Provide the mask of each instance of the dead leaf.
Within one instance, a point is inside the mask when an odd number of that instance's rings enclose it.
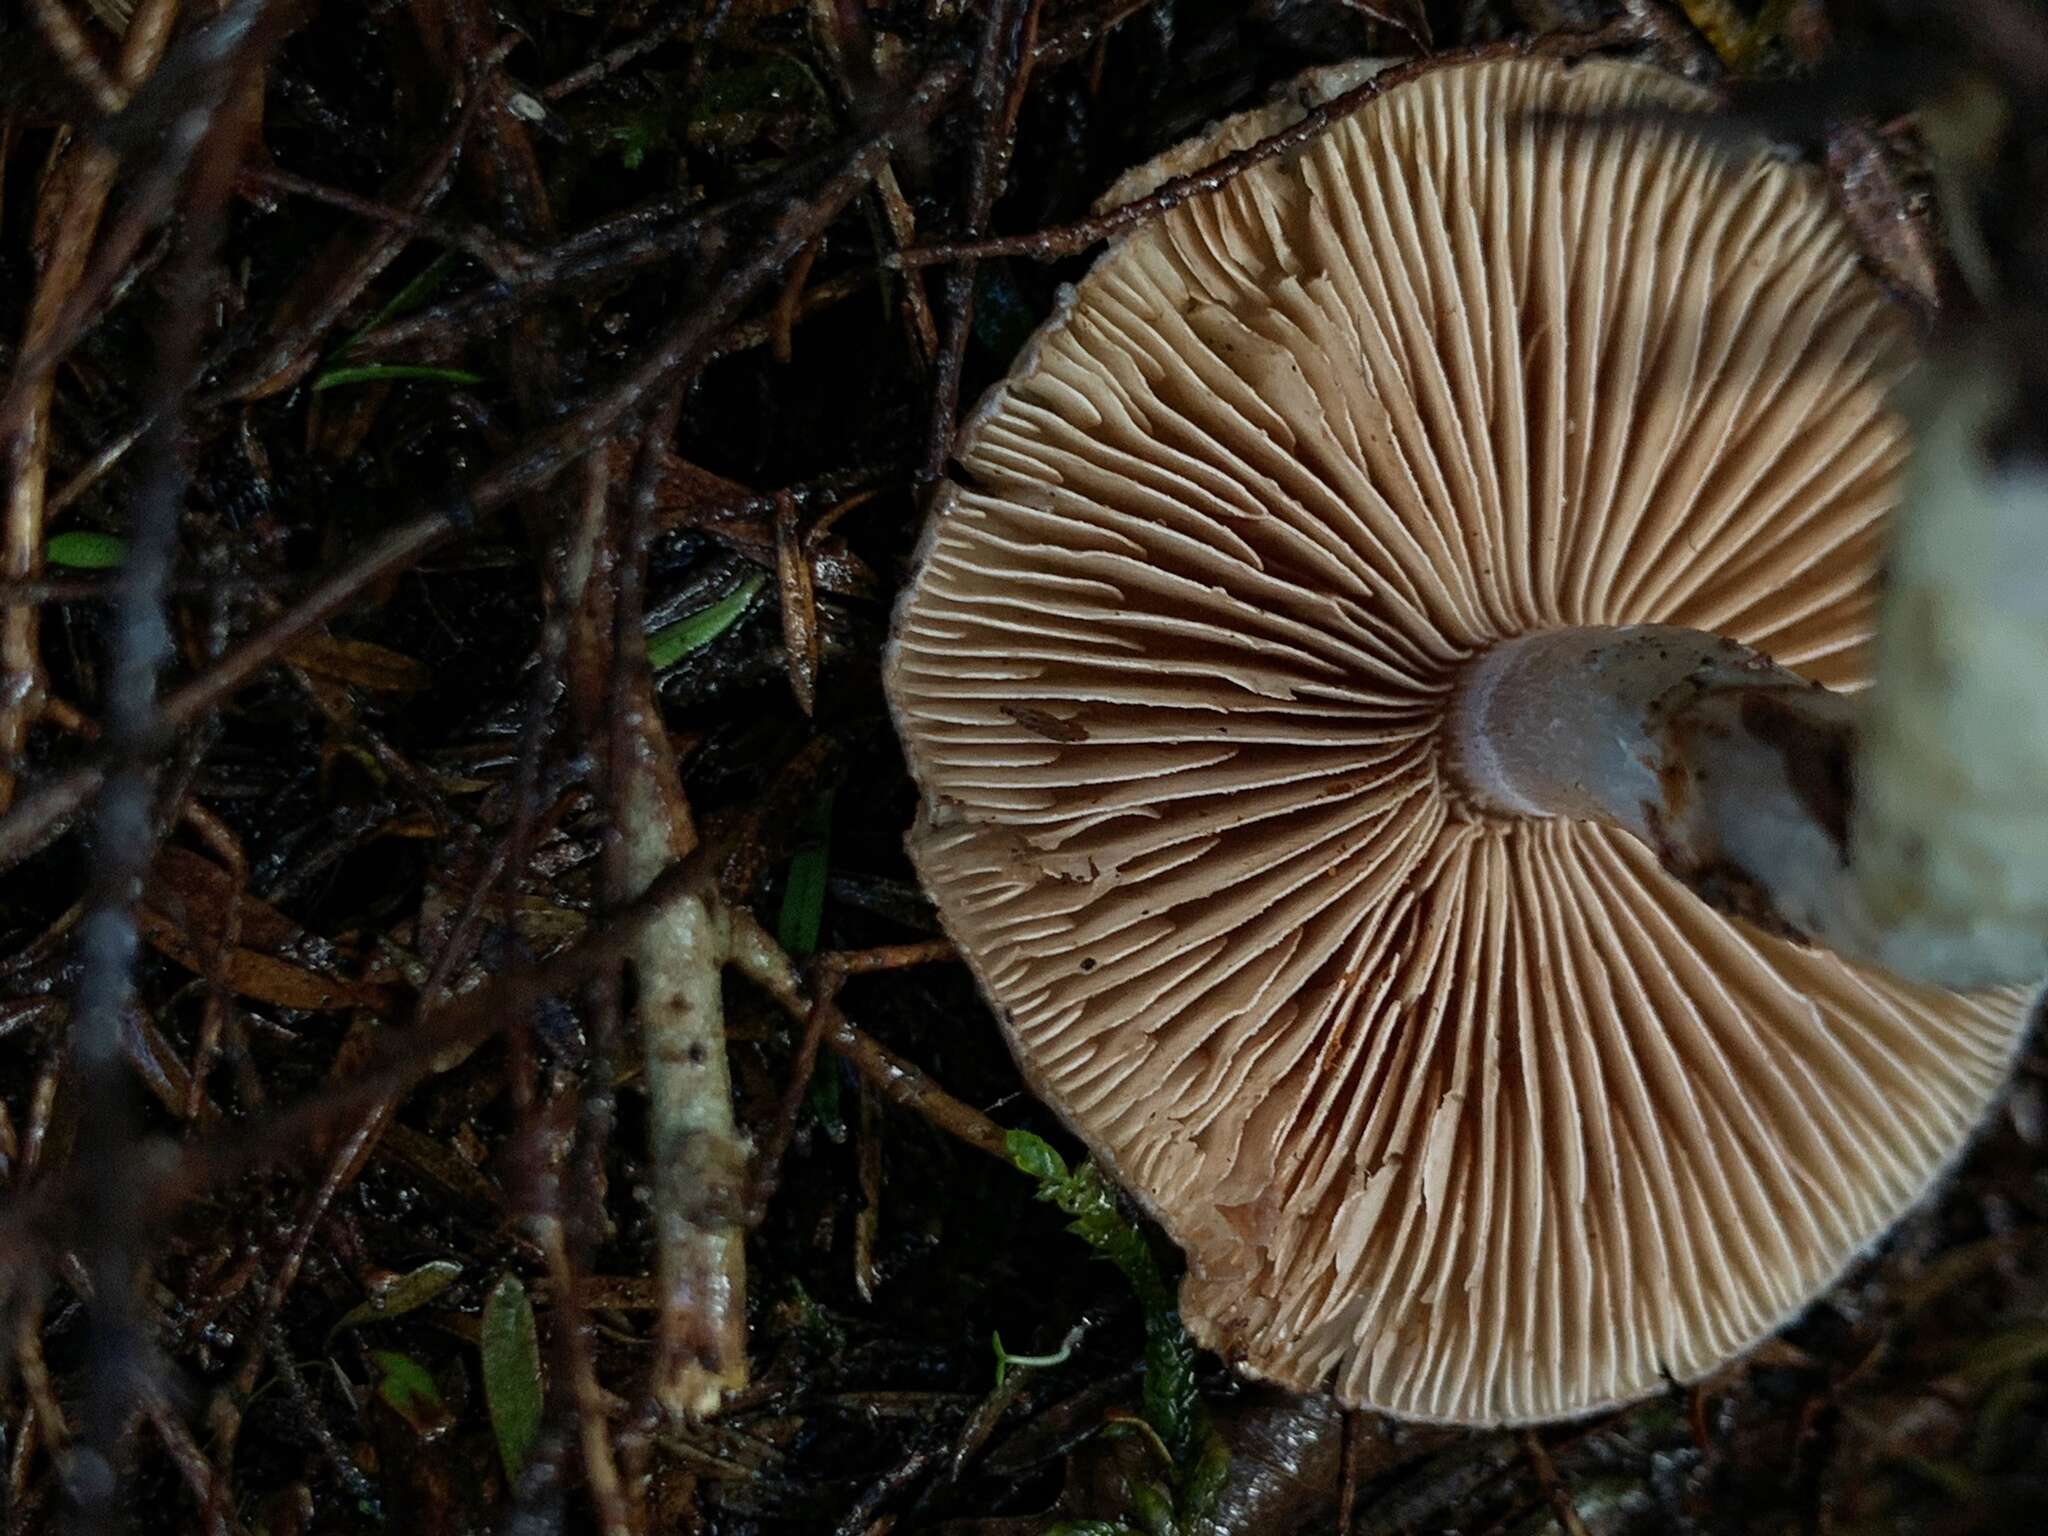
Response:
[[[144,938],[163,955],[199,975],[214,976],[234,995],[283,1007],[319,1011],[356,1007],[380,1008],[391,1002],[388,990],[330,974],[348,958],[340,948],[308,934],[277,909],[238,890],[229,872],[198,854],[176,847],[165,847],[154,864],[138,917]],[[238,922],[237,944],[218,955],[221,937],[226,933],[231,902]]]
[[[467,1205],[472,1213],[484,1218],[496,1217],[504,1207],[503,1197],[491,1179],[473,1164],[432,1137],[395,1121],[387,1127],[378,1147],[379,1154],[396,1159],[420,1175],[437,1183],[450,1197]]]
[[[731,516],[731,509],[758,501],[757,493],[748,486],[700,468],[668,450],[661,451],[656,494],[657,526],[664,532],[684,528],[697,529],[765,567],[777,566],[776,531],[767,517]],[[811,578],[817,590],[841,596],[873,597],[881,587],[874,573],[838,535],[814,533],[803,541],[808,556]],[[612,445],[611,469],[617,483],[631,484],[637,443],[627,442]]]
[[[1912,301],[1921,314],[1931,314],[1938,305],[1941,287],[1941,251],[1926,198],[1908,186],[1896,155],[1868,122],[1852,121],[1836,125],[1827,136],[1826,166],[1839,206],[1852,229],[1865,260],[1894,292]]]
[[[418,692],[431,684],[431,673],[424,665],[400,653],[369,642],[339,638],[323,632],[308,637],[286,653],[286,659],[315,677],[379,692]]]
[[[777,571],[787,672],[798,703],[807,717],[814,713],[820,646],[813,573],[798,531],[795,504],[787,492],[778,493],[775,526]]]

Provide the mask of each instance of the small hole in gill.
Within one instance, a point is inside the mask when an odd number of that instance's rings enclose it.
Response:
[[[1098,962],[1092,957],[1084,957],[1079,963],[1079,971],[1084,974],[1091,972],[1096,968]]]

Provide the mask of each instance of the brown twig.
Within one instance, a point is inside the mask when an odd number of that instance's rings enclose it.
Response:
[[[157,49],[163,55],[149,79],[152,84],[168,75],[178,80],[142,104],[140,91],[120,115],[98,126],[107,145],[149,146],[155,154],[139,171],[136,188],[44,331],[17,356],[7,390],[0,397],[0,440],[11,441],[22,431],[53,371],[93,322],[109,294],[117,288],[146,236],[172,216],[179,188],[205,135],[189,131],[197,119],[181,115],[168,98],[181,95],[185,106],[217,97],[239,58],[262,53],[278,41],[290,19],[288,6],[272,6],[269,0],[235,0],[213,20],[182,38],[174,50],[164,46],[179,12],[179,0],[149,0],[137,12],[124,40],[124,51]],[[162,120],[169,107],[183,131],[165,132]]]
[[[852,1280],[856,1292],[864,1302],[872,1302],[880,1281],[874,1255],[880,1222],[883,1177],[881,1127],[877,1091],[873,1082],[864,1077],[859,1081],[855,1165],[861,1203],[854,1220],[852,1252]]]
[[[840,1055],[888,1101],[921,1116],[962,1141],[1006,1164],[1010,1162],[1003,1127],[944,1090],[919,1067],[896,1054],[844,1020],[828,1027],[824,1042]]]
[[[101,448],[49,499],[45,516],[54,517],[93,487],[129,450],[141,437],[144,426],[138,425],[120,434]]]
[[[656,21],[642,33],[613,48],[590,63],[549,84],[538,93],[541,101],[553,103],[609,78],[634,60],[656,49],[685,29],[693,18],[688,8],[679,0],[673,0],[670,14]],[[718,28],[731,5],[731,0],[715,0],[715,9],[704,25],[699,41],[700,51],[706,38]]]
[[[163,1443],[198,1506],[203,1529],[215,1536],[225,1536],[246,1529],[230,1513],[232,1497],[225,1478],[206,1456],[162,1392],[149,1392],[142,1397],[142,1410]]]
[[[59,0],[29,0],[29,18],[74,84],[89,96],[104,116],[120,112],[128,92],[107,73],[85,32]]]
[[[789,268],[767,318],[768,336],[774,358],[778,363],[787,364],[793,359],[793,323],[802,309],[808,277],[821,245],[814,239],[802,249]]]
[[[263,1342],[287,1396],[300,1411],[302,1425],[312,1437],[341,1484],[360,1507],[376,1508],[379,1504],[375,1485],[326,1422],[318,1403],[293,1358],[290,1345],[281,1328],[272,1323]]]
[[[613,1448],[604,1392],[597,1379],[588,1312],[582,1301],[580,1269],[570,1256],[564,1222],[551,1214],[531,1219],[531,1228],[544,1256],[557,1318],[556,1346],[576,1412],[586,1483],[604,1536],[628,1536],[638,1527]]]
[[[966,183],[961,216],[961,240],[968,243],[981,238],[1005,182],[1019,114],[1028,84],[1042,0],[992,0],[971,91],[979,113],[979,140]],[[929,484],[943,474],[953,437],[964,358],[973,318],[975,261],[970,256],[954,264],[945,277],[946,326],[936,360],[932,405],[920,481]]]
[[[206,995],[199,1035],[194,1045],[183,1115],[187,1124],[197,1124],[205,1101],[205,1084],[233,1005],[222,972],[227,958],[240,941],[242,902],[250,872],[245,852],[231,828],[189,796],[181,802],[180,816],[221,858],[231,877],[230,895],[218,929],[203,952],[207,964]]]
[[[68,1040],[85,1114],[74,1160],[87,1179],[84,1259],[92,1286],[84,1436],[89,1452],[110,1468],[136,1407],[155,1393],[153,1345],[134,1306],[134,1273],[142,1258],[143,1213],[129,1171],[135,1123],[123,1047],[137,945],[135,903],[157,843],[151,805],[157,782],[155,714],[158,672],[172,654],[165,602],[188,474],[179,439],[184,398],[197,378],[214,264],[226,231],[232,176],[252,126],[243,72],[261,62],[261,44],[244,41],[216,72],[201,77],[188,112],[205,130],[194,134],[195,170],[157,346],[156,373],[148,414],[158,422],[142,445],[143,470],[114,618],[102,732],[110,760],[97,818],[97,845],[79,946],[81,974]],[[111,1522],[117,1492],[110,1478],[82,1488],[76,1499],[87,1524]]]
[[[720,202],[696,207],[674,198],[663,198],[608,219],[541,249],[529,266],[483,288],[458,295],[379,326],[351,341],[351,355],[366,360],[402,355],[434,358],[492,332],[533,306],[574,296],[642,268],[684,257],[739,216],[800,195],[832,160],[823,154]]]
[[[105,71],[87,35],[60,0],[28,0],[27,10],[31,20],[72,81],[87,95],[102,114],[116,113],[125,102],[128,91]]]
[[[240,1123],[233,1132],[193,1140],[157,1169],[127,1171],[152,1222],[163,1222],[207,1189],[330,1135],[386,1098],[459,1063],[503,1026],[506,1018],[540,998],[573,990],[633,946],[643,925],[658,920],[670,904],[703,882],[701,866],[687,862],[673,866],[605,927],[537,964],[512,968],[455,997],[428,1019],[379,1041],[357,1073],[285,1109]],[[52,1070],[38,1084],[23,1156],[25,1186],[0,1204],[0,1301],[77,1228],[80,1172],[74,1165],[30,1181],[57,1088]]]
[[[1440,56],[1387,70],[1307,111],[1300,120],[1199,170],[1169,178],[1152,191],[1084,219],[1023,234],[935,243],[904,252],[889,263],[908,268],[1013,255],[1046,262],[1073,256],[1198,197],[1212,195],[1259,166],[1303,148],[1384,91],[1443,61]],[[1599,38],[1557,38],[1494,46],[1494,50],[1534,51],[1539,45],[1564,55],[1597,45]]]
[[[1366,1416],[1358,1410],[1348,1408],[1343,1412],[1339,1494],[1335,1536],[1352,1536],[1366,1440]]]
[[[774,524],[776,560],[786,671],[797,703],[807,718],[815,713],[820,649],[819,625],[811,559],[802,542],[794,500],[785,493],[777,498]]]
[[[922,1116],[965,1143],[1009,1163],[1003,1127],[944,1090],[920,1068],[891,1052],[832,1010],[826,1013],[820,1028],[820,1042],[842,1056],[890,1102]],[[809,1033],[812,1007],[795,969],[778,945],[744,913],[735,914],[734,963]],[[952,947],[941,943],[899,946],[862,952],[830,962],[832,967],[850,975],[953,958]],[[791,1089],[787,1089],[777,1124],[787,1115]]]
[[[1034,73],[1054,69],[1100,46],[1110,33],[1129,19],[1157,4],[1160,0],[1121,0],[1099,16],[1084,16],[1071,21],[1061,30],[1037,42],[1032,51],[1031,66]]]
[[[827,952],[813,961],[811,997],[801,1019],[803,1030],[782,1096],[758,1154],[748,1204],[753,1219],[758,1221],[779,1187],[781,1170],[814,1072],[820,1044],[848,1024],[837,1000],[840,989],[849,977],[954,960],[957,954],[949,942],[938,941],[851,952]],[[769,989],[782,1000],[789,996],[779,986]]]
[[[469,254],[501,276],[527,269],[537,260],[533,252],[484,228],[435,219],[392,204],[360,196],[278,169],[247,165],[237,179],[243,187],[295,195],[349,212],[382,225]]]
[[[609,438],[621,420],[658,390],[670,386],[703,362],[730,316],[826,228],[865,187],[902,138],[920,129],[940,110],[959,81],[960,67],[949,62],[930,69],[886,125],[874,134],[811,197],[782,213],[759,248],[728,271],[703,302],[693,306],[625,376],[483,476],[471,495],[479,506],[497,505],[514,492],[545,483],[577,456]]]
[[[72,145],[45,186],[43,197],[62,201],[29,313],[21,350],[30,356],[51,350],[71,310],[85,274],[118,167],[118,158],[104,145],[89,141]],[[54,382],[47,374],[37,378],[17,378],[6,393],[16,396],[18,429],[7,434],[9,475],[4,542],[0,542],[0,575],[21,581],[41,573],[45,523],[51,509],[45,505]],[[27,604],[10,604],[0,612],[0,812],[12,805],[16,785],[14,770],[42,708],[45,689],[38,642],[38,615]],[[116,110],[159,63],[169,28],[163,12],[175,12],[175,0],[158,0],[124,43],[114,80],[100,76],[108,95],[107,111]],[[72,25],[69,14],[51,0],[39,0],[32,12],[48,34]]]
[[[360,243],[352,236],[338,237],[314,262],[266,327],[263,350],[234,369],[229,379],[201,402],[208,407],[266,398],[290,388],[315,367],[319,343],[372,282],[399,255],[409,238],[409,231],[388,220],[380,220],[370,240]],[[478,112],[475,97],[459,103],[452,123],[417,167],[398,179],[388,206],[412,219],[438,205],[451,188],[461,152]]]
[[[1538,1434],[1533,1430],[1524,1430],[1521,1437],[1523,1448],[1556,1519],[1567,1536],[1589,1536],[1586,1527]]]
[[[294,645],[334,616],[365,589],[405,569],[454,530],[451,514],[436,510],[398,525],[311,589],[286,612],[199,677],[166,695],[156,715],[155,728],[163,737],[182,730],[225,701]],[[99,789],[107,774],[107,758],[103,752],[26,794],[0,823],[0,868],[18,861],[45,844]]]

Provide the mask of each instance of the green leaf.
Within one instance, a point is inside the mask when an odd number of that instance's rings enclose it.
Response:
[[[310,389],[316,393],[336,388],[377,382],[414,381],[434,381],[463,385],[481,384],[485,381],[482,375],[464,370],[426,365],[396,364],[364,364],[327,369],[314,379]]]
[[[1027,1131],[1011,1130],[1006,1133],[1005,1147],[1014,1165],[1021,1171],[1041,1181],[1059,1182],[1069,1179],[1069,1170],[1061,1156],[1043,1139]]]
[[[790,861],[778,923],[778,938],[782,949],[794,959],[805,960],[815,953],[819,945],[829,863],[829,841],[834,793],[828,789],[819,796],[803,829],[803,839]]]
[[[483,1381],[490,1416],[507,1476],[515,1482],[528,1461],[542,1423],[544,1395],[538,1339],[533,1308],[521,1281],[509,1274],[492,1290],[484,1306],[480,1336]]]
[[[378,1349],[369,1356],[381,1374],[375,1390],[378,1396],[425,1439],[435,1438],[450,1426],[452,1419],[431,1376],[424,1367],[407,1355]]]
[[[805,822],[802,839],[789,864],[778,922],[778,940],[786,953],[800,961],[813,955],[819,946],[829,864],[829,847],[834,795],[829,788],[818,796]],[[846,1133],[840,1102],[838,1063],[829,1056],[816,1064],[806,1089],[805,1111],[835,1145],[844,1141]]]
[[[118,568],[125,560],[128,550],[127,541],[115,536],[91,531],[75,530],[55,535],[47,540],[44,557],[49,564],[75,569],[98,570]]]
[[[1047,1529],[1045,1536],[1142,1536],[1134,1527],[1124,1523],[1099,1520],[1061,1522]]]
[[[765,575],[757,572],[752,574],[732,592],[715,602],[655,631],[648,640],[650,666],[656,671],[661,671],[710,644],[740,619],[767,581]]]
[[[341,1331],[362,1324],[394,1318],[417,1309],[445,1291],[462,1273],[462,1265],[446,1260],[434,1260],[396,1277],[377,1289],[364,1301],[353,1308],[338,1321],[328,1334],[329,1343]]]

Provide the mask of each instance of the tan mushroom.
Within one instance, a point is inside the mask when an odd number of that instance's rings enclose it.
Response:
[[[1646,846],[1691,835],[1657,796],[1682,790],[1639,755],[1602,766],[1617,719],[1707,675],[1828,711],[1837,702],[1720,635],[1839,690],[1864,681],[1879,537],[1908,445],[1886,393],[1912,358],[1908,330],[1864,272],[1816,174],[1772,156],[1731,157],[1607,109],[1705,106],[1699,90],[1638,65],[1507,56],[1407,70],[1310,146],[1140,227],[1099,261],[971,420],[896,629],[888,685],[924,805],[911,852],[1032,1083],[1186,1250],[1183,1314],[1194,1335],[1257,1375],[1410,1418],[1496,1424],[1580,1414],[1704,1374],[1787,1320],[1922,1193],[1963,1144],[2001,1082],[2028,1011],[2021,990],[1948,994],[1766,931],[1813,930],[1713,866],[1715,843]],[[1254,141],[1303,110],[1295,104],[1235,120],[1116,193]],[[1784,796],[1825,832],[1832,819],[1787,749]],[[1572,668],[1650,669],[1602,695]],[[1700,891],[1765,922],[1724,917]]]

